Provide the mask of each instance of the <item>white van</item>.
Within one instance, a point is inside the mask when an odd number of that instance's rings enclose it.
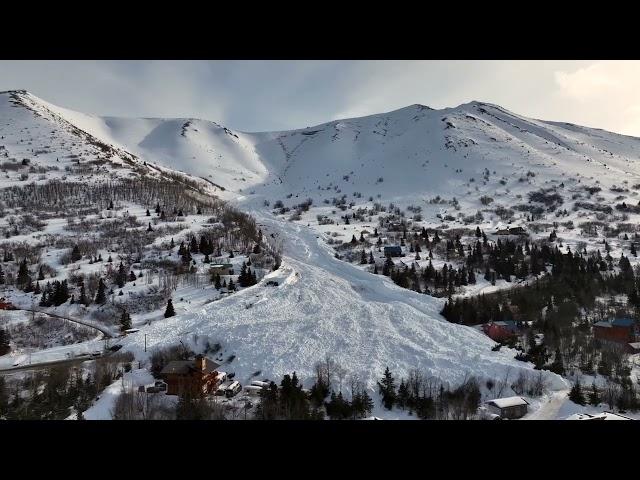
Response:
[[[260,395],[260,393],[263,389],[263,387],[252,385],[248,385],[250,386],[245,386],[244,389],[248,395]]]
[[[270,385],[268,384],[270,383],[261,381],[255,380],[251,382],[252,387],[253,386],[257,386],[262,388],[266,388]]]
[[[241,391],[242,387],[240,383],[238,381],[233,381],[226,389],[225,391],[225,395],[229,398],[233,397],[238,394],[237,393]]]

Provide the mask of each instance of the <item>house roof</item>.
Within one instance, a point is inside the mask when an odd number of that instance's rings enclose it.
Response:
[[[631,327],[635,325],[635,320],[628,318],[618,318],[610,322],[606,321],[601,321],[594,324],[594,326],[609,328],[616,326],[617,327]]]
[[[611,323],[604,321],[599,321],[594,324],[594,326],[601,327],[610,328],[612,327]]]
[[[635,323],[634,319],[628,318],[617,318],[612,321],[612,325],[616,326],[627,327],[633,326]]]
[[[161,374],[177,374],[184,375],[188,373],[192,370],[196,370],[195,363],[193,360],[189,360],[185,361],[171,361],[165,366],[161,372]],[[205,358],[205,373],[211,373],[219,368],[221,365],[207,358]]]
[[[509,397],[496,399],[488,401],[487,403],[502,409],[503,408],[514,407],[512,406],[530,405],[524,398],[517,396],[512,396],[514,397]]]

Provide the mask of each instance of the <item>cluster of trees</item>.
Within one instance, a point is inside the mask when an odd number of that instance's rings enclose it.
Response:
[[[240,287],[248,287],[257,284],[257,278],[255,272],[255,270],[253,271],[249,268],[247,263],[243,262],[240,273],[238,279],[238,283]]]
[[[476,413],[481,401],[482,396],[478,380],[474,377],[469,377],[456,388],[450,389],[448,385],[434,377],[427,377],[417,370],[412,370],[406,379],[402,378],[399,384],[387,367],[378,385],[383,406],[389,410],[395,407],[414,413],[421,419],[448,419],[465,420],[473,417]]]
[[[263,389],[260,393],[260,400],[256,409],[255,418],[265,420],[285,419],[294,420],[323,419],[323,414],[317,409],[311,408],[308,395],[303,389],[301,384],[295,372],[291,375],[285,374],[279,386],[274,382],[270,382],[269,386]]]
[[[474,271],[463,266],[461,268],[455,269],[450,265],[445,264],[440,271],[434,268],[430,259],[428,266],[418,270],[413,263],[410,268],[406,266],[402,268],[395,267],[390,257],[387,257],[382,270],[383,275],[389,276],[396,284],[404,288],[411,289],[420,293],[430,294],[435,296],[444,295],[451,295],[455,290],[458,287],[476,283],[476,279]],[[374,269],[374,273],[377,273],[377,265]]]
[[[57,306],[61,305],[69,300],[70,296],[67,280],[59,281],[57,280],[52,283],[48,281],[42,290],[42,294],[39,305],[43,307]],[[35,294],[39,294],[39,283],[38,283],[34,292]]]
[[[620,411],[624,412],[628,410],[635,411],[640,410],[640,395],[636,386],[629,377],[617,382],[607,379],[603,386],[597,386],[594,381],[589,387],[583,386],[579,377],[572,387],[569,394],[569,399],[575,403],[581,405],[589,404],[595,406],[605,403],[612,411],[615,407]]]
[[[133,358],[131,354],[116,354],[109,357],[97,359],[91,372],[65,365],[56,366],[42,371],[36,371],[10,385],[0,376],[0,416],[10,420],[64,420],[75,412],[78,419],[83,419],[82,414],[92,403],[100,392],[131,367],[130,363]]]

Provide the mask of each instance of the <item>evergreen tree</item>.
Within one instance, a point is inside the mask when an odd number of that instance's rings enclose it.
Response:
[[[134,272],[132,271],[131,270],[129,276],[128,280],[131,282],[135,282],[137,278]]]
[[[126,330],[131,329],[132,325],[130,314],[125,310],[123,310],[122,313],[120,320],[120,325],[121,331],[125,331]]]
[[[165,318],[168,318],[176,315],[171,299],[169,299],[167,305],[164,315]]]
[[[0,264],[0,285],[6,284],[5,283],[5,274],[3,270],[2,271],[2,267]]]
[[[152,232],[154,231],[152,227],[150,221],[148,224],[147,232]]]
[[[379,391],[382,397],[382,403],[386,409],[391,410],[396,400],[396,396],[395,381],[388,367],[385,370],[383,377],[378,383]]]
[[[106,287],[103,279],[101,278],[100,278],[96,295],[95,299],[95,303],[99,305],[103,305],[106,301]]]
[[[583,394],[581,386],[579,379],[573,386],[569,394],[569,399],[573,402],[580,405],[585,405],[586,401]]]
[[[20,263],[18,274],[16,280],[16,285],[21,289],[28,285],[31,281],[31,278],[29,274],[26,258]]]
[[[367,264],[368,262],[367,257],[364,249],[363,251],[362,249],[361,256],[360,264]]]
[[[44,280],[45,278],[43,265],[42,264],[39,268],[38,275],[38,280]]]
[[[195,236],[191,238],[190,247],[190,252],[193,253],[199,253],[199,250],[198,243],[196,240]]]
[[[0,328],[0,356],[5,355],[9,353],[11,349],[10,346],[10,342],[11,338],[9,332],[4,329]]]
[[[89,305],[89,301],[86,295],[84,283],[81,284],[81,285],[79,301],[80,304],[87,306]]]
[[[126,269],[121,261],[119,265],[117,274],[116,275],[116,283],[119,288],[123,288],[127,280],[127,278]]]
[[[595,383],[592,383],[591,389],[589,393],[588,394],[589,404],[595,406],[599,405],[601,401],[599,393]]]

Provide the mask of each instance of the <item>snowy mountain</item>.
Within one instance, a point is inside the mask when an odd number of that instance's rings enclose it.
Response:
[[[387,113],[352,119],[337,120],[316,126],[292,131],[255,133],[236,132],[214,122],[195,119],[131,119],[90,116],[53,106],[27,93],[16,95],[27,103],[39,104],[101,141],[132,153],[142,160],[204,178],[232,192],[245,194],[251,192],[273,198],[290,193],[301,196],[317,194],[319,189],[333,189],[337,186],[345,193],[359,192],[365,196],[382,194],[385,199],[420,198],[456,193],[459,198],[467,191],[486,191],[495,188],[491,181],[482,185],[481,178],[487,171],[498,176],[495,181],[532,172],[545,175],[543,183],[599,180],[608,185],[634,179],[639,173],[640,139],[570,124],[524,118],[495,105],[473,102],[453,108],[436,110],[420,105],[414,105]]]
[[[580,202],[593,201],[612,206],[624,198],[636,205],[640,178],[640,139],[570,124],[528,119],[491,104],[475,102],[440,110],[414,105],[387,113],[331,122],[293,131],[248,133],[234,131],[214,122],[196,119],[141,119],[92,116],[54,106],[24,91],[0,93],[0,154],[2,162],[18,163],[28,155],[37,171],[21,181],[25,183],[82,174],[85,180],[99,182],[120,176],[184,174],[215,194],[249,211],[265,230],[284,243],[284,257],[281,269],[265,277],[279,281],[277,289],[261,283],[214,303],[198,302],[178,307],[179,316],[151,323],[123,341],[124,347],[143,357],[144,334],[150,347],[173,344],[192,335],[216,334],[235,357],[234,367],[240,377],[248,377],[257,369],[274,378],[295,370],[302,378],[313,378],[313,364],[329,354],[374,390],[376,380],[386,365],[402,376],[414,367],[455,383],[470,375],[500,378],[507,370],[532,372],[532,365],[514,360],[514,350],[491,351],[494,342],[474,328],[449,323],[438,314],[445,300],[399,288],[386,277],[373,275],[354,265],[337,259],[327,239],[338,236],[348,239],[376,226],[376,220],[324,226],[316,219],[316,215],[336,215],[335,198],[345,196],[355,207],[371,207],[375,202],[421,207],[423,226],[454,228],[479,225],[488,231],[503,224],[523,224],[537,201],[530,193],[549,188],[562,197],[566,227],[555,227],[573,248],[583,239],[578,226],[568,223],[589,220],[597,213],[580,211]],[[313,199],[313,208],[294,222],[272,210],[278,200],[291,209],[307,198]],[[19,168],[8,168],[0,185],[18,185],[21,172]],[[560,390],[566,386],[560,376],[544,371],[549,387]],[[95,160],[103,170],[81,172],[77,164]]]

